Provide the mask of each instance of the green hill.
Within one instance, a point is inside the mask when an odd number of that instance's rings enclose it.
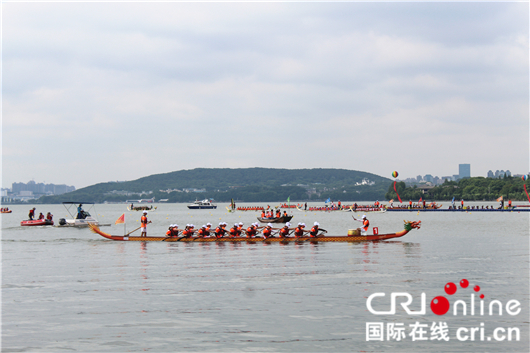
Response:
[[[359,201],[383,199],[391,179],[365,172],[340,169],[272,169],[268,168],[218,169],[198,168],[148,176],[133,181],[100,183],[61,195],[41,197],[38,203],[59,203],[64,201],[105,202],[119,202],[144,198],[166,199],[170,202],[189,202],[197,199],[212,198],[219,202],[227,202],[231,199],[248,202],[264,202],[283,201],[290,197],[290,201],[323,200],[338,200]]]

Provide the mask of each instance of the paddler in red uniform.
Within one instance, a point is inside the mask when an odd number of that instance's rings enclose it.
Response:
[[[247,238],[251,238],[255,236],[257,233],[256,226],[253,222],[246,230],[245,233]]]
[[[235,223],[233,227],[231,228],[230,228],[229,232],[229,236],[230,238],[234,238],[238,236],[238,223]]]
[[[207,223],[206,226],[206,230],[208,233],[209,234],[210,234],[212,225],[211,223]]]
[[[166,236],[171,237],[178,237],[179,233],[178,226],[177,224],[174,224],[170,225],[167,232],[166,231]]]
[[[298,223],[298,225],[295,229],[294,233],[295,237],[302,237],[306,231],[304,230],[305,224],[303,223]]]
[[[227,231],[226,228],[225,230],[227,224],[224,222],[220,222],[218,227],[217,227],[215,231],[215,235],[217,238],[221,238],[224,237],[224,236]]]
[[[366,236],[369,226],[369,221],[366,217],[366,215],[364,215],[363,214],[362,219],[356,219],[356,218],[352,216],[355,221],[358,221],[363,223],[363,224],[361,228],[361,235],[362,235]]]
[[[192,224],[187,224],[185,229],[182,233],[182,238],[187,238],[192,237],[195,231],[194,229],[194,225]]]
[[[148,221],[147,216],[148,212],[147,211],[143,211],[143,214],[140,221],[141,223],[141,237],[146,237],[147,235],[147,224],[151,223],[152,222]]]
[[[291,230],[289,227],[290,227],[290,223],[288,222],[286,222],[285,226],[280,229],[279,232],[279,237],[282,238],[288,237]]]
[[[266,239],[272,236],[272,224],[270,223],[268,223],[266,227],[262,230],[263,237]]]
[[[50,211],[49,213],[48,211],[46,218],[46,219],[51,221],[52,219],[53,221],[53,216]]]
[[[244,223],[243,222],[239,222],[237,229],[237,235],[239,238],[244,230],[243,227]]]
[[[314,222],[314,225],[309,233],[310,235],[310,237],[317,237],[318,233],[320,229],[319,228],[319,224],[318,222]]]
[[[202,225],[202,226],[198,231],[198,237],[205,238],[203,237],[209,236],[209,232],[206,225]]]
[[[45,217],[42,212],[39,214],[39,218],[37,219],[41,220],[44,220]]]

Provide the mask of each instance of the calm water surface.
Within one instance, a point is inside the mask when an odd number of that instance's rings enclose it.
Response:
[[[27,217],[29,206],[13,206],[13,214],[2,214],[2,352],[49,352],[72,351],[125,352],[145,351],[346,352],[354,351],[529,352],[529,213],[402,213],[368,214],[371,224],[378,227],[380,233],[392,233],[402,229],[404,220],[422,220],[422,228],[394,241],[368,243],[270,244],[150,243],[109,241],[85,229],[46,227],[20,227],[19,222]],[[217,210],[188,210],[184,204],[160,204],[155,212],[149,212],[148,235],[163,235],[171,223],[201,225],[209,221],[216,225],[219,221],[252,223],[256,220],[257,212],[228,213],[222,203]],[[433,314],[428,305],[433,297],[443,295],[453,302],[459,299],[469,302],[474,285],[479,285],[487,307],[491,300],[499,300],[504,305],[510,300],[519,300],[522,310],[518,315],[507,315],[504,306],[502,315],[452,315],[452,308],[444,317]],[[346,235],[347,229],[359,226],[347,212],[295,212],[293,222],[304,222],[311,226],[315,220],[332,235]],[[388,311],[391,292],[408,292],[415,298],[410,309],[419,310],[421,293],[426,293],[426,315],[410,316],[399,306],[395,315],[373,315],[366,308],[367,297],[376,292],[385,292],[387,297],[374,299],[374,310]],[[123,225],[114,225],[115,220],[125,212],[128,232],[139,226],[140,212],[130,212],[122,205],[95,205],[99,222],[113,224],[101,229],[116,236],[124,233]],[[400,341],[384,337],[383,341],[366,340],[366,325],[370,322],[403,325],[407,336]],[[411,340],[409,324],[428,324],[427,338],[433,322],[446,322],[450,340]],[[499,342],[487,339],[497,327],[519,329],[521,338]],[[474,340],[461,341],[456,338],[456,329],[479,327],[484,326],[484,339],[477,333]],[[37,206],[37,212],[53,212],[56,222],[67,215],[62,205]],[[448,281],[457,284],[457,293],[450,297],[443,290]],[[464,277],[472,285],[464,290],[458,284]]]

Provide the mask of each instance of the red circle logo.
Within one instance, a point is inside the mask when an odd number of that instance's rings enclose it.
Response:
[[[431,304],[430,304],[432,312],[437,315],[443,315],[445,314],[449,311],[450,305],[449,301],[443,296],[438,296],[432,299]]]

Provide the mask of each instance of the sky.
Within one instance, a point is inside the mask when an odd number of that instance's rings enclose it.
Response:
[[[458,164],[471,164],[471,176],[486,176],[488,170],[509,170],[514,174],[529,173],[529,3],[483,3],[251,2],[148,3],[2,2],[2,187],[9,188],[13,182],[38,182],[73,185],[79,188],[102,182],[132,180],[149,175],[196,168],[336,168],[364,171],[390,178],[393,170],[399,171],[399,179],[428,174],[439,176],[458,174]]]

